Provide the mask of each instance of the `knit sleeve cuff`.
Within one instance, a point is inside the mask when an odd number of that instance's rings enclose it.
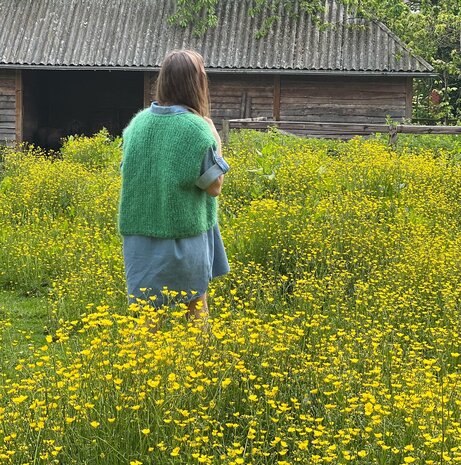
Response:
[[[199,177],[195,184],[198,187],[203,190],[205,190],[222,175],[224,174],[223,169],[217,164],[215,164],[212,166]]]

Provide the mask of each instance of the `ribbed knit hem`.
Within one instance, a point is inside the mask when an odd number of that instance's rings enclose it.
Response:
[[[155,230],[135,229],[129,227],[119,226],[119,231],[120,235],[124,236],[133,235],[137,235],[153,237],[164,239],[179,239],[196,236],[204,233],[215,226],[218,222],[216,221],[209,224],[205,229],[193,230],[184,231],[183,233],[177,234],[173,237],[167,233],[159,230]]]

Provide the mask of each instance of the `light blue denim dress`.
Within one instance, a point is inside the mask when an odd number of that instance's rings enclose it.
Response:
[[[197,236],[179,239],[166,239],[147,236],[131,235],[123,236],[123,252],[129,302],[135,302],[137,298],[146,299],[152,296],[157,296],[152,305],[157,306],[168,303],[169,299],[163,296],[162,291],[165,287],[176,292],[184,291],[188,294],[181,300],[186,302],[204,294],[207,290],[210,279],[229,273],[229,265],[218,225],[216,225],[209,230]],[[195,184],[204,191],[221,175],[229,170],[228,164],[211,148],[204,156],[201,171],[201,175]],[[181,106],[159,106],[154,102],[151,107],[151,111],[160,115],[168,115],[189,111]]]

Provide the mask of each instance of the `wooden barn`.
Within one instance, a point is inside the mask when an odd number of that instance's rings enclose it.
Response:
[[[0,141],[9,144],[26,141],[54,148],[62,136],[74,133],[92,134],[104,126],[113,134],[119,134],[133,114],[151,101],[157,73],[165,53],[176,48],[192,48],[203,54],[209,75],[213,118],[219,126],[223,119],[258,117],[305,121],[375,123],[384,122],[388,116],[398,120],[411,117],[413,78],[434,75],[431,66],[411,52],[385,25],[356,18],[334,0],[326,0],[320,27],[294,5],[294,15],[280,10],[281,20],[275,23],[265,37],[257,39],[255,34],[268,13],[253,17],[247,15],[251,0],[222,0],[218,10],[218,25],[201,36],[194,35],[192,29],[170,25],[168,19],[174,11],[174,0],[0,0]]]

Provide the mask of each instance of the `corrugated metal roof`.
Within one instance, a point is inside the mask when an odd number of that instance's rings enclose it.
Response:
[[[207,68],[213,70],[278,70],[308,72],[333,71],[426,73],[432,71],[432,67],[422,59],[413,55],[405,45],[382,24],[350,17],[343,5],[332,0],[326,0],[322,20],[328,23],[330,27],[320,28],[305,14],[289,15],[280,9],[281,20],[275,23],[268,35],[256,40],[254,34],[261,24],[267,12],[252,18],[247,14],[250,0],[222,0],[218,9],[218,25],[199,37],[194,36],[192,29],[169,25],[168,19],[174,10],[174,0],[0,0],[0,65],[115,67],[158,68],[167,52],[175,48],[194,48],[204,55]]]

